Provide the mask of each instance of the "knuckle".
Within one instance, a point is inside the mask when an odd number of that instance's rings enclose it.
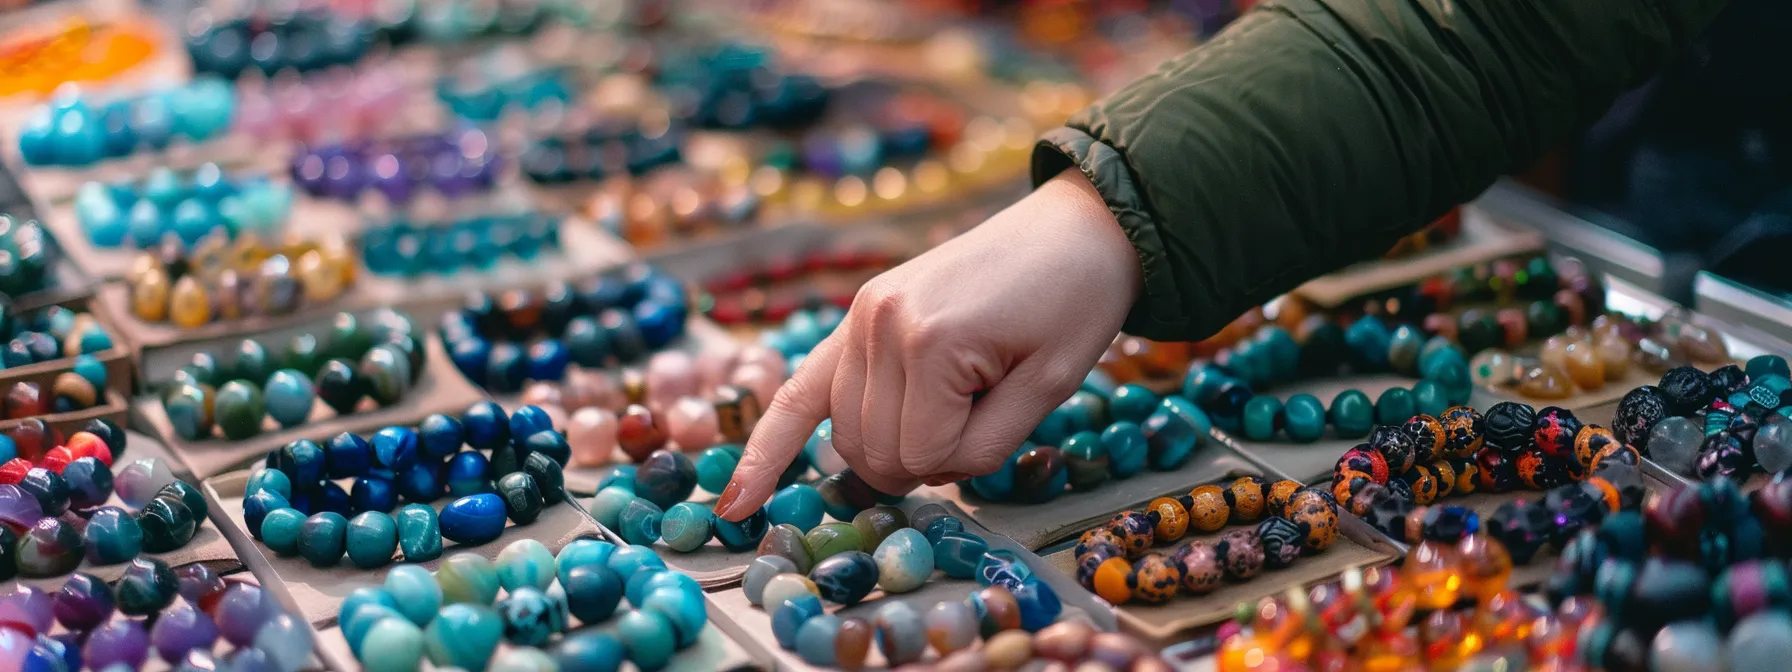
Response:
[[[956,330],[948,328],[936,319],[922,319],[909,324],[902,334],[901,350],[913,357],[923,357],[939,351]]]

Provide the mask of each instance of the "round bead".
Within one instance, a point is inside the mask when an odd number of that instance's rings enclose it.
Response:
[[[450,604],[466,603],[489,606],[495,599],[501,584],[497,570],[491,562],[482,556],[471,553],[458,553],[445,559],[436,572],[436,580],[442,591],[443,600]]]

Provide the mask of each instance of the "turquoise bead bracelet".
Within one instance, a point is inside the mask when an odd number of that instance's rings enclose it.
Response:
[[[712,504],[686,501],[700,481],[711,492],[724,488],[736,462],[711,466],[710,472],[701,472],[685,455],[670,450],[655,451],[643,464],[618,467],[601,482],[587,509],[599,525],[616,532],[626,542],[649,547],[663,541],[671,551],[686,553],[697,551],[716,538],[730,553],[758,548],[771,525],[792,524],[805,533],[820,525],[824,512],[842,523],[853,521],[877,504],[898,502],[902,498],[876,492],[849,470],[828,476],[813,484],[787,482],[756,514],[738,523],[716,518]],[[714,460],[727,461],[729,446],[706,449],[703,456],[718,455]]]
[[[508,416],[495,403],[482,400],[456,418],[438,414],[425,418],[417,427],[387,426],[366,439],[348,432],[338,435],[321,446],[309,440],[294,441],[268,456],[266,467],[250,477],[243,503],[245,526],[278,555],[300,555],[319,568],[337,564],[345,552],[356,568],[368,569],[386,565],[400,552],[407,561],[424,562],[440,556],[445,539],[467,547],[488,543],[502,535],[508,521],[520,526],[532,523],[546,507],[567,499],[562,469],[571,452],[563,435],[553,429],[548,415],[538,407],[525,406]],[[430,504],[446,494],[455,498],[438,513]],[[409,504],[390,515],[402,496]],[[352,479],[352,493],[337,483]]]
[[[287,220],[294,200],[290,185],[273,182],[261,175],[229,176],[216,163],[206,163],[184,175],[165,167],[154,169],[140,182],[111,183],[95,181],[84,183],[77,191],[73,205],[76,219],[95,247],[113,249],[129,245],[138,249],[151,249],[169,236],[177,237],[187,248],[197,247],[206,236],[221,229],[229,241],[243,233],[272,239]]]
[[[1320,440],[1329,424],[1340,438],[1361,438],[1377,424],[1398,424],[1418,414],[1438,414],[1450,407],[1467,403],[1473,385],[1462,348],[1439,336],[1426,341],[1408,327],[1391,332],[1379,318],[1365,315],[1345,329],[1323,320],[1311,321],[1300,342],[1279,326],[1265,326],[1254,335],[1218,355],[1213,361],[1194,362],[1184,380],[1180,395],[1204,409],[1217,427],[1255,441],[1268,441],[1283,433],[1292,441],[1304,443]],[[1252,387],[1285,383],[1303,375],[1316,376],[1333,375],[1345,370],[1358,374],[1389,371],[1421,377],[1413,386],[1387,389],[1373,402],[1361,390],[1347,390],[1334,397],[1329,408],[1311,394],[1296,394],[1286,400],[1254,392]]]
[[[351,652],[368,672],[416,671],[425,658],[435,666],[475,670],[490,669],[618,669],[625,659],[644,671],[663,669],[678,652],[696,644],[708,626],[707,607],[701,588],[692,577],[669,570],[650,549],[590,539],[574,540],[556,555],[538,541],[523,538],[504,547],[494,562],[472,552],[448,556],[433,575],[421,566],[408,564],[390,568],[381,587],[356,589],[342,602],[337,619]],[[614,619],[614,634],[597,631],[593,626]]]

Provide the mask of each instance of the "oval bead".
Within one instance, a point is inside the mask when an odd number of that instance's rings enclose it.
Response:
[[[487,543],[496,539],[502,534],[507,518],[505,501],[497,495],[490,492],[459,498],[443,508],[439,516],[439,523],[441,536],[458,544],[471,546]]]

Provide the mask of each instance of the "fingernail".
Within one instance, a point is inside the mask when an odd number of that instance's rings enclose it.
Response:
[[[970,477],[967,475],[954,472],[952,473],[936,474],[925,479],[924,483],[929,486],[940,486],[964,480]]]
[[[741,488],[737,482],[730,481],[717,501],[715,508],[717,515],[724,518],[728,518],[734,501],[739,498],[741,492]]]

